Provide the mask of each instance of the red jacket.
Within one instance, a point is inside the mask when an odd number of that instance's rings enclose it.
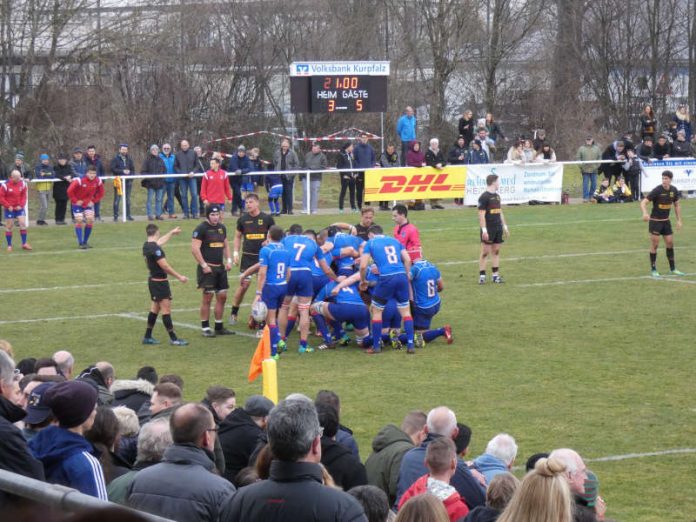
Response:
[[[84,176],[73,180],[68,188],[67,192],[72,204],[76,205],[78,201],[82,201],[81,206],[84,208],[88,208],[90,203],[97,203],[104,197],[104,187],[100,178],[96,177],[91,181],[87,176]]]
[[[18,206],[24,208],[27,201],[27,197],[28,187],[25,181],[21,179],[17,182],[13,182],[11,179],[0,185],[0,206],[10,209],[13,209]]]
[[[220,169],[217,172],[209,170],[202,176],[201,192],[200,196],[201,200],[213,203],[224,204],[225,201],[232,199],[231,189],[227,180],[227,174],[224,170]]]
[[[469,513],[469,509],[462,497],[455,491],[452,495],[442,501],[451,522],[459,521]],[[429,475],[427,474],[418,479],[401,497],[398,507],[400,509],[407,500],[418,495],[428,492],[427,483]]]
[[[394,237],[404,248],[408,253],[412,262],[414,262],[422,258],[422,253],[421,242],[419,236],[419,232],[416,226],[410,223],[407,223],[403,225],[396,225],[394,228]]]

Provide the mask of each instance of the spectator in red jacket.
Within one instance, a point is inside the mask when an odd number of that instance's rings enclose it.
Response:
[[[429,444],[426,453],[425,462],[429,472],[418,479],[402,496],[399,503],[399,509],[411,498],[426,493],[430,493],[442,501],[451,522],[458,521],[468,514],[469,508],[455,488],[449,483],[457,468],[457,457],[454,443],[450,438],[440,437]]]
[[[408,208],[402,204],[396,204],[392,210],[392,218],[396,225],[393,234],[395,239],[397,239],[408,253],[413,263],[422,257],[422,248],[417,227],[408,221]]]
[[[75,218],[75,230],[79,248],[84,249],[92,248],[88,243],[93,226],[95,215],[94,206],[104,197],[104,187],[101,179],[97,177],[97,168],[93,165],[89,165],[85,176],[73,180],[68,188],[68,195],[71,201],[73,214]],[[82,225],[85,222],[84,234]]]
[[[215,205],[219,206],[222,212],[220,213],[221,219],[224,214],[224,206],[225,200],[232,202],[232,195],[229,184],[227,180],[227,173],[220,168],[220,159],[214,156],[210,161],[210,169],[204,175],[202,179],[201,190],[200,196],[205,207],[211,205]]]
[[[4,207],[5,227],[5,233],[7,244],[7,251],[11,253],[13,249],[12,244],[13,229],[15,218],[19,223],[22,246],[22,249],[29,251],[33,249],[27,241],[27,234],[25,208],[27,201],[27,196],[28,188],[26,182],[22,179],[22,175],[19,170],[13,169],[10,175],[10,179],[4,184],[0,184],[0,206]]]

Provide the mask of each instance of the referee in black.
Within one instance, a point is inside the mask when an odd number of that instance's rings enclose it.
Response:
[[[198,288],[203,292],[200,313],[202,332],[203,337],[214,337],[218,335],[229,335],[235,333],[223,327],[223,315],[229,286],[228,282],[227,273],[232,267],[232,262],[226,228],[221,222],[221,206],[213,204],[206,207],[206,220],[199,224],[194,231],[192,237],[192,254],[198,264],[197,271]],[[215,330],[211,330],[209,323],[210,306],[214,294],[216,298],[214,313],[215,321]]]
[[[157,224],[148,224],[146,228],[147,240],[144,244],[142,250],[149,273],[148,286],[152,302],[149,314],[148,314],[146,331],[142,341],[143,345],[156,345],[161,343],[151,336],[159,313],[162,312],[162,321],[170,338],[170,344],[176,346],[185,346],[189,343],[182,339],[177,338],[171,318],[171,304],[172,296],[167,275],[171,275],[184,284],[189,279],[175,271],[169,264],[166,259],[163,247],[173,235],[178,235],[181,231],[180,226],[161,236]]]
[[[233,263],[240,266],[240,272],[242,273],[255,264],[259,262],[259,253],[266,239],[268,231],[275,223],[273,217],[261,212],[258,195],[254,193],[248,193],[245,199],[245,212],[238,218],[233,245]],[[229,325],[237,324],[239,308],[251,281],[251,276],[240,279],[240,286],[236,289],[233,300]],[[241,249],[241,264],[240,261],[240,247]]]

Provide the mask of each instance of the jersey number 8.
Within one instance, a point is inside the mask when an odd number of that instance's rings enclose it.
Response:
[[[384,249],[387,259],[388,263],[391,264],[397,264],[398,262],[398,258],[395,247],[393,246],[385,246]]]

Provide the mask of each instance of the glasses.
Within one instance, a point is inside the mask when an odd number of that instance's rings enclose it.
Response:
[[[217,433],[219,430],[219,428],[215,427],[216,428],[212,428],[206,429],[206,432],[213,432]]]
[[[24,376],[19,369],[15,368],[13,371],[13,381],[20,381]]]

